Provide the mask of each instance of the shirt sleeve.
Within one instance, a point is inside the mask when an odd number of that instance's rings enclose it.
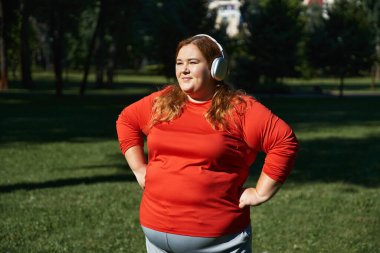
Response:
[[[264,164],[262,169],[264,173],[277,182],[283,183],[287,179],[294,164],[295,157],[298,149],[298,141],[293,131],[288,124],[274,114],[267,108],[254,99],[247,101],[247,110],[244,116],[243,126],[244,138],[249,147],[257,151],[262,151],[266,153]]]
[[[144,146],[144,136],[147,132],[148,125],[151,117],[151,113],[153,101],[155,96],[157,96],[157,92],[156,92],[124,108],[118,117],[116,123],[116,127],[120,149],[123,155],[130,147],[137,146]]]

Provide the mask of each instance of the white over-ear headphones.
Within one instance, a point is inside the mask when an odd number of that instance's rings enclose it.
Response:
[[[206,37],[213,41],[219,48],[221,53],[222,57],[215,58],[212,63],[211,70],[211,75],[215,80],[220,81],[224,79],[226,77],[228,69],[228,64],[226,59],[225,58],[223,48],[214,38],[206,34],[198,34],[192,37]]]

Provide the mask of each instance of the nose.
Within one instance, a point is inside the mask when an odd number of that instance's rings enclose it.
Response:
[[[189,67],[188,69],[188,65],[186,62],[184,65],[183,63],[183,67],[181,71],[181,72],[185,74],[190,72]]]

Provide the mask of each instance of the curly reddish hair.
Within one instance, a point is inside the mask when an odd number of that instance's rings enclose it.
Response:
[[[216,91],[212,99],[212,104],[211,106],[204,116],[214,129],[219,130],[227,130],[231,127],[227,123],[227,117],[231,116],[233,107],[234,109],[236,104],[245,104],[245,100],[243,98],[244,92],[235,90],[222,81],[215,81]],[[183,92],[178,84],[172,84],[165,88],[163,93],[155,99],[152,111],[151,126],[164,122],[169,122],[181,115],[182,110],[188,99],[186,94]],[[176,59],[179,52],[182,47],[191,44],[196,45],[207,61],[210,70],[214,59],[222,56],[220,49],[216,43],[206,36],[194,36],[183,40],[178,43],[176,51]]]

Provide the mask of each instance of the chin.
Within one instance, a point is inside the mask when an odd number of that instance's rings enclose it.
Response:
[[[186,87],[180,85],[181,90],[187,94],[189,94],[193,92],[193,87],[188,87],[184,86]]]

